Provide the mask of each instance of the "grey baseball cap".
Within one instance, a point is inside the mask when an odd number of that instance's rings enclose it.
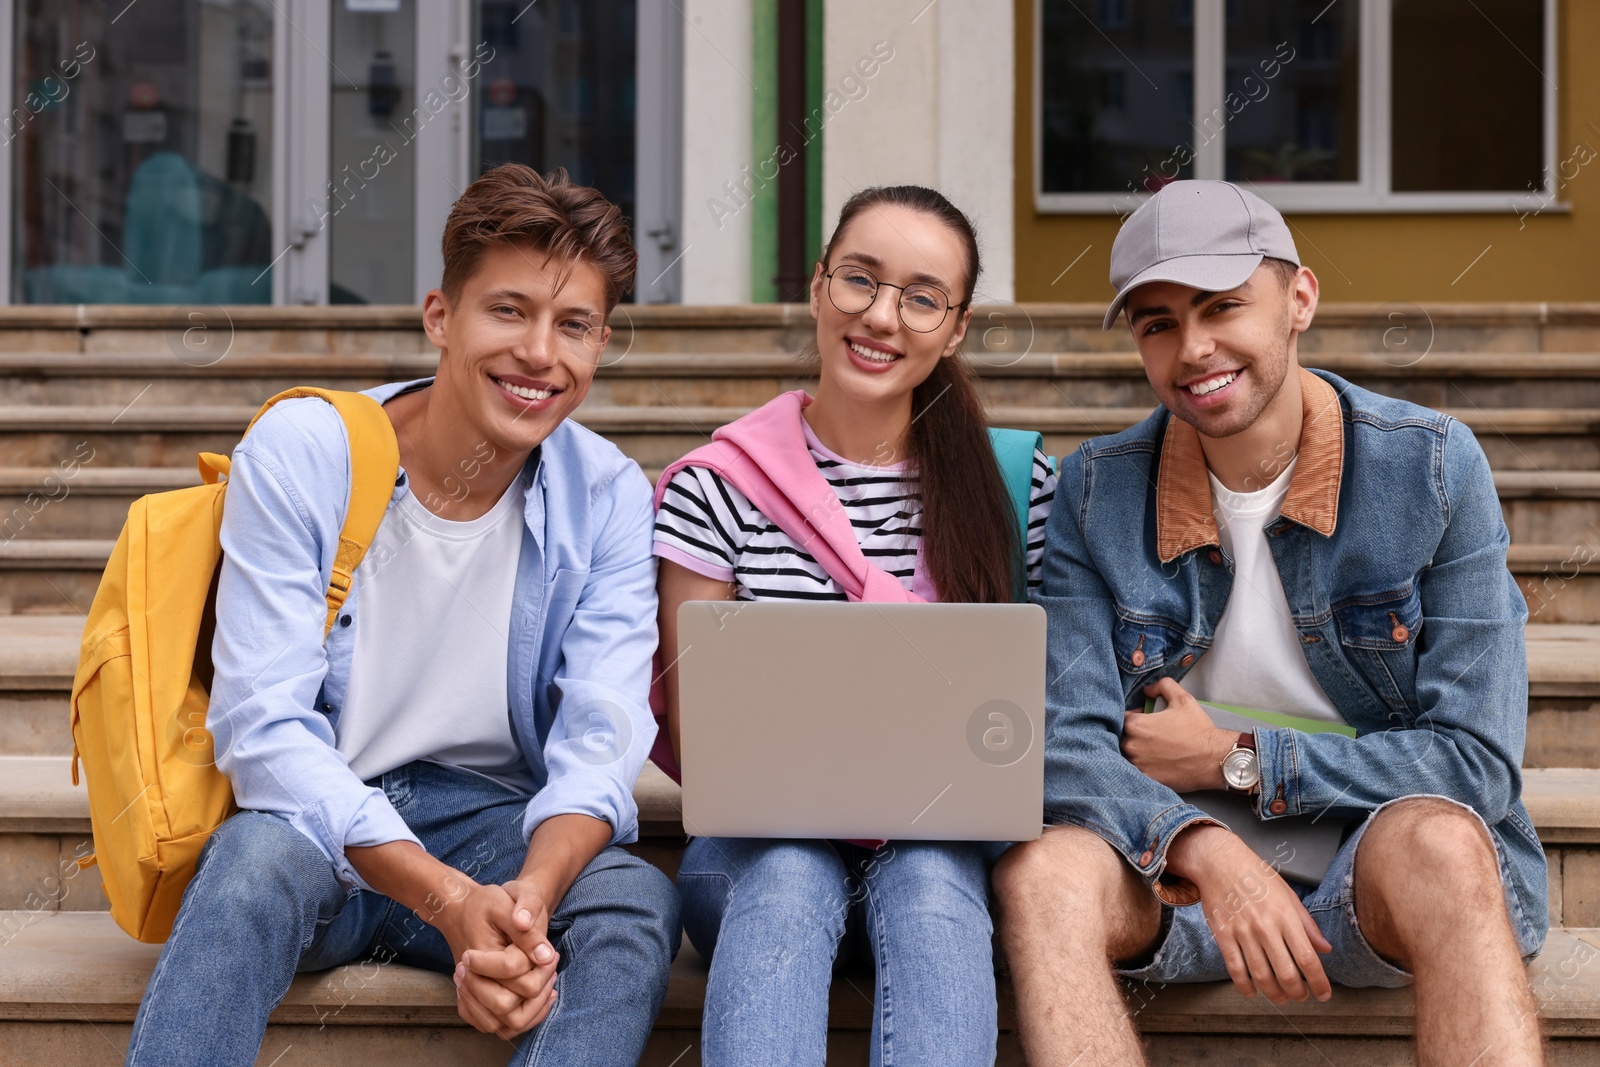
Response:
[[[1103,321],[1103,329],[1111,330],[1133,288],[1151,281],[1172,282],[1211,292],[1227,291],[1245,282],[1266,257],[1301,263],[1291,234],[1281,214],[1258,196],[1231,183],[1211,180],[1184,180],[1169,183],[1143,203],[1124,223],[1113,244],[1109,279],[1118,292]]]

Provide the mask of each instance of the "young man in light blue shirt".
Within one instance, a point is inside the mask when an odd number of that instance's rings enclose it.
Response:
[[[424,331],[441,352],[438,377],[370,389],[395,425],[401,465],[390,506],[325,644],[325,595],[350,487],[349,445],[339,415],[321,399],[286,400],[262,418],[234,453],[224,517],[209,728],[240,808],[209,840],[135,1021],[127,1063],[251,1064],[293,975],[365,958],[452,972],[463,1019],[519,1045],[514,1064],[637,1063],[663,996],[679,930],[677,893],[663,874],[615,846],[638,837],[632,789],[656,734],[646,700],[657,633],[650,488],[640,469],[612,444],[567,419],[588,390],[610,331],[605,319],[633,278],[635,257],[622,213],[594,190],[508,164],[476,180],[454,207],[444,233],[444,279],[424,302]]]

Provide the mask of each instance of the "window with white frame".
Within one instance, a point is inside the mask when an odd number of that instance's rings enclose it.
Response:
[[[1035,190],[1040,211],[1123,214],[1168,181],[1217,177],[1249,186],[1281,209],[1307,211],[1518,211],[1531,197],[1556,198],[1554,0],[1198,0],[1129,0],[1116,6],[1120,19],[1108,25],[1099,9],[1071,0],[1037,0],[1035,34]]]

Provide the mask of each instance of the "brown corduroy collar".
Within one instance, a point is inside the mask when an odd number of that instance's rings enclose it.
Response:
[[[1280,515],[1330,537],[1336,527],[1343,460],[1343,419],[1337,393],[1327,382],[1301,367],[1303,422],[1295,469]],[[1159,557],[1164,564],[1197,547],[1221,544],[1213,510],[1207,467],[1197,430],[1174,416],[1167,422],[1157,485],[1157,532]]]

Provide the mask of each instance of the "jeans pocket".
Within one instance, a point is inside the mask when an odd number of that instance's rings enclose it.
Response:
[[[415,784],[411,764],[406,764],[382,775],[376,782],[377,786],[382,789],[393,808],[399,813],[403,813],[415,794]]]

